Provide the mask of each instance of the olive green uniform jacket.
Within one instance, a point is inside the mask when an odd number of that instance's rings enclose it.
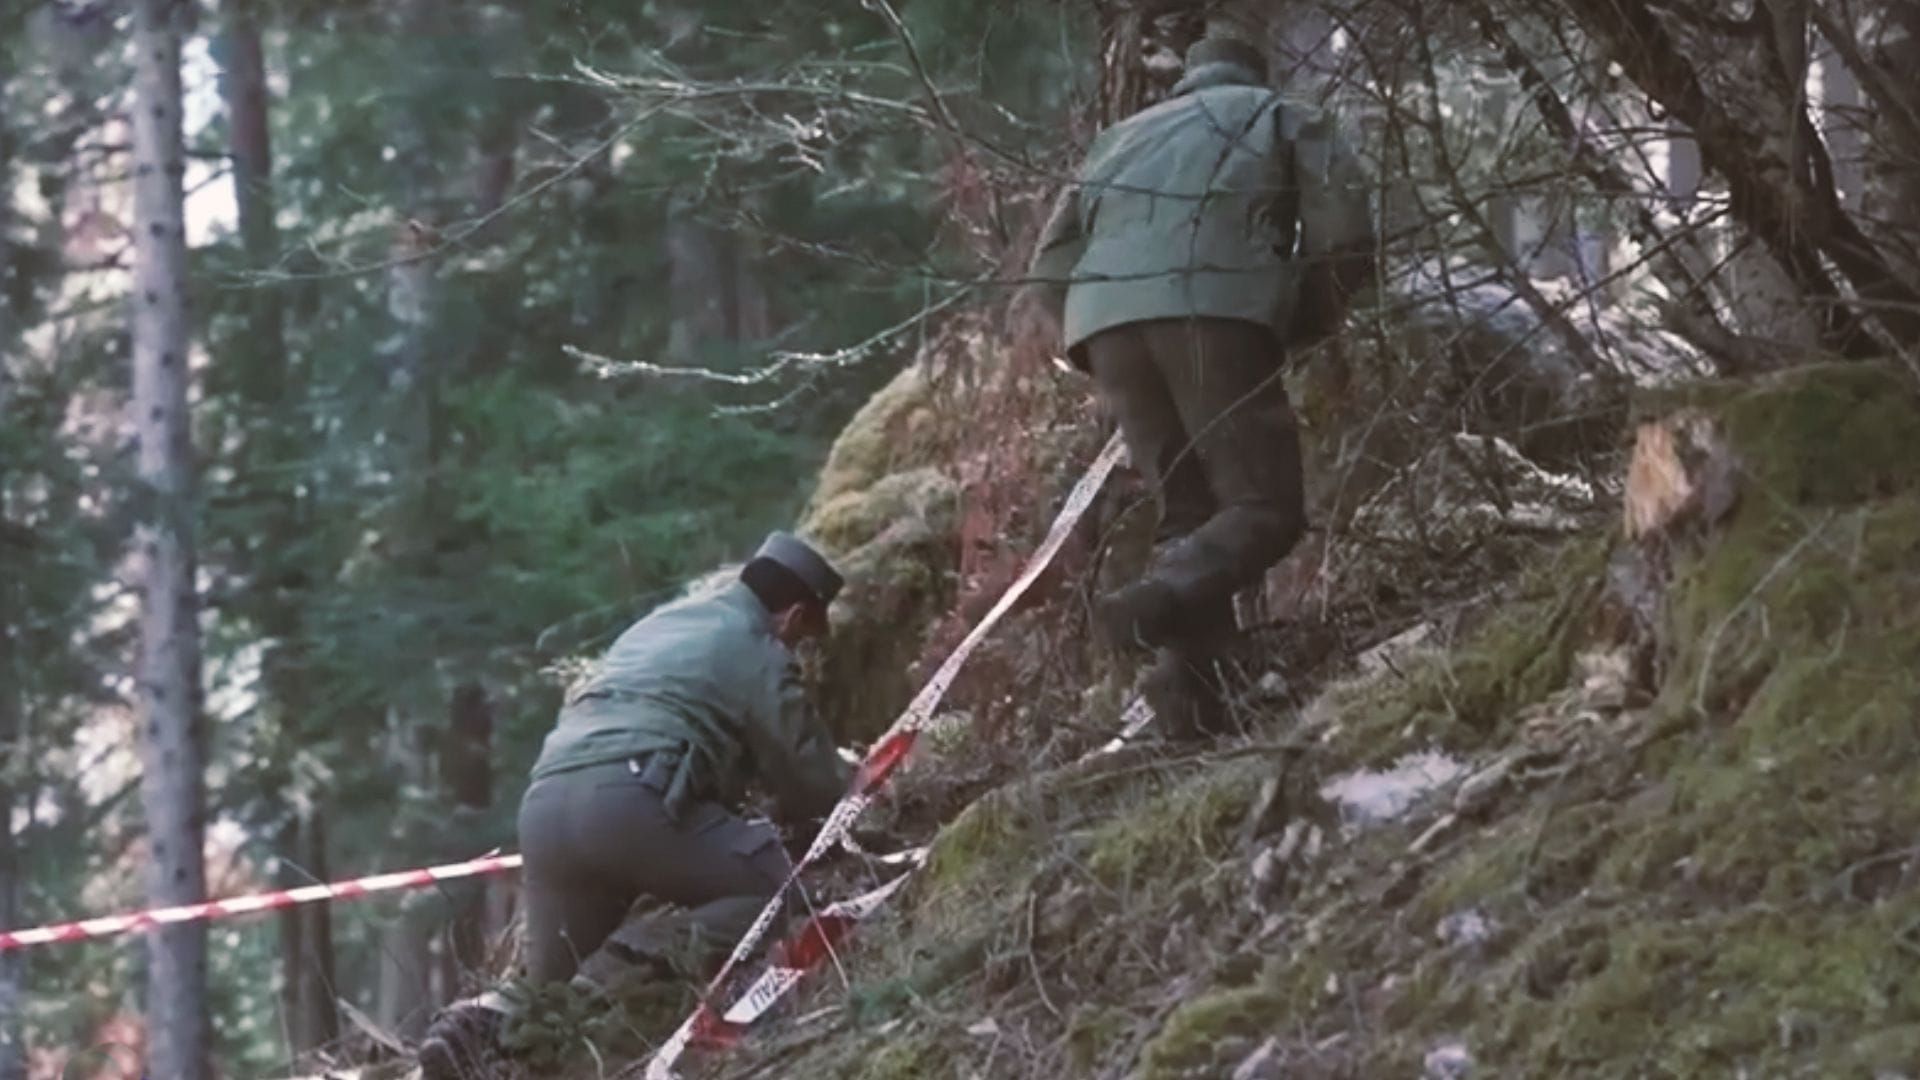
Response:
[[[749,781],[756,778],[773,793],[783,817],[796,821],[825,816],[843,792],[850,773],[806,699],[796,658],[774,635],[770,613],[746,584],[735,582],[713,595],[682,599],[658,609],[628,628],[608,651],[598,672],[570,693],[532,771],[533,780],[663,750],[678,752],[682,762],[665,799],[670,812],[690,797],[737,805]]]
[[[1243,67],[1218,62],[1194,68],[1175,88],[1173,96],[1115,124],[1096,137],[1076,180],[1055,206],[1030,269],[1038,298],[1060,318],[1069,355],[1084,367],[1084,342],[1093,335],[1128,323],[1198,316],[1248,321],[1271,327],[1284,344],[1321,335],[1340,313],[1302,268],[1327,261],[1297,259],[1301,252],[1345,246],[1366,258],[1372,238],[1362,173],[1324,112],[1282,99]],[[1314,148],[1311,161],[1296,160],[1295,146]]]

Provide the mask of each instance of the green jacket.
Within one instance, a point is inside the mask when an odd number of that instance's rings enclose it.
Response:
[[[736,581],[716,594],[679,600],[659,608],[627,629],[607,652],[598,671],[569,695],[533,769],[533,780],[661,749],[684,752],[682,771],[673,787],[736,804],[750,779],[759,779],[774,795],[784,816],[793,821],[824,816],[844,792],[850,773],[807,701],[795,658],[773,634],[770,615],[747,585]]]
[[[1365,190],[1356,161],[1334,135],[1329,117],[1319,110],[1285,101],[1240,66],[1217,62],[1192,69],[1167,99],[1121,121],[1097,136],[1076,180],[1055,206],[1030,269],[1040,299],[1061,319],[1068,354],[1084,365],[1081,344],[1095,333],[1137,321],[1198,316],[1245,320],[1272,326],[1283,341],[1297,342],[1324,332],[1325,313],[1305,312],[1301,289],[1318,296],[1301,267],[1324,260],[1302,257],[1313,246],[1372,249],[1372,231]],[[1309,148],[1306,173],[1295,147]]]

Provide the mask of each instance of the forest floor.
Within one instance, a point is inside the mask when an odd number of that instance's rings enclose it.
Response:
[[[1895,1077],[1920,1069],[1920,793],[1910,780],[1920,757],[1920,483],[1910,459],[1920,409],[1904,379],[1870,366],[1818,366],[1761,379],[1642,396],[1634,420],[1703,416],[1731,465],[1738,494],[1693,521],[1627,540],[1616,516],[1551,538],[1503,536],[1505,574],[1449,586],[1442,566],[1408,618],[1340,626],[1341,647],[1288,658],[1286,644],[1328,639],[1323,627],[1271,626],[1249,643],[1274,675],[1246,701],[1248,735],[1205,747],[1146,746],[1075,761],[1086,746],[1056,746],[997,777],[958,736],[902,777],[886,831],[933,844],[931,863],[840,958],[742,1046],[693,1069],[708,1077],[1106,1076],[1255,1078],[1498,1075]],[[1119,709],[1093,694],[1084,706],[1113,728]]]
[[[1080,639],[1095,566],[1011,623],[987,694],[976,684],[921,744],[862,828],[867,841],[932,847],[928,865],[830,961],[729,1051],[690,1055],[684,1074],[709,1080],[1033,1076],[1176,1078],[1563,1076],[1898,1077],[1920,1072],[1920,786],[1920,475],[1911,466],[1920,408],[1904,373],[1861,365],[1816,365],[1759,378],[1639,393],[1620,423],[1611,475],[1588,482],[1508,461],[1533,486],[1489,501],[1445,491],[1451,525],[1424,544],[1363,553],[1395,530],[1378,514],[1291,560],[1319,591],[1245,636],[1244,735],[1196,746],[1147,741],[1102,754],[1131,696],[1130,673],[1094,652],[1061,653],[1060,638]],[[535,1075],[622,1076],[686,1014],[692,988],[671,986],[632,1006],[620,1038]],[[843,545],[867,573],[885,577],[871,541],[905,561],[925,556],[890,505]],[[843,856],[806,881],[816,905],[868,888],[895,872]],[[923,648],[954,595],[916,601],[920,616],[902,623],[897,594],[855,608]],[[851,446],[921,406],[896,384],[842,438]],[[918,462],[894,459],[840,485],[898,500]],[[1049,458],[1053,492],[1072,480],[1073,450]],[[951,533],[954,523],[930,510],[913,527]],[[838,647],[873,649],[854,625]]]

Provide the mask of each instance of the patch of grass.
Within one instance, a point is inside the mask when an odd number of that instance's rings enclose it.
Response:
[[[1361,748],[1365,764],[1383,764],[1409,749],[1435,740],[1455,750],[1468,750],[1504,739],[1517,712],[1565,685],[1599,597],[1599,583],[1613,541],[1607,536],[1586,536],[1553,547],[1515,581],[1508,596],[1465,633],[1455,648],[1417,658],[1400,671],[1332,691],[1330,706],[1342,719],[1341,745]]]
[[[1269,987],[1259,985],[1212,991],[1179,1005],[1143,1052],[1140,1080],[1172,1080],[1198,1074],[1193,1071],[1216,1065],[1216,1050],[1221,1041],[1234,1037],[1256,1037],[1269,1033],[1284,1023],[1283,1000]]]
[[[1096,1067],[1125,1037],[1132,1025],[1132,1020],[1123,1010],[1097,1005],[1076,1005],[1072,1009],[1067,1025],[1066,1037],[1069,1057],[1076,1075],[1092,1075]]]
[[[885,1040],[841,1074],[847,1080],[913,1080],[932,1075],[934,1063],[945,1057],[939,1040],[919,1029],[907,1029],[890,1032]]]
[[[1122,888],[1184,883],[1235,843],[1236,831],[1263,783],[1280,765],[1272,760],[1252,758],[1238,760],[1195,774],[1134,805],[1097,827],[1093,833],[1087,863],[1089,869],[1107,884]]]
[[[1907,1029],[1920,1017],[1912,958],[1898,947],[1903,927],[1914,919],[1916,906],[1911,901],[1876,912],[1840,912],[1824,917],[1752,909],[1687,918],[1620,917],[1593,925],[1557,954],[1528,950],[1521,962],[1536,972],[1544,963],[1559,967],[1558,978],[1529,994],[1522,981],[1508,996],[1532,999],[1526,1008],[1504,1010],[1499,1024],[1485,1026],[1503,1067],[1522,1075],[1564,1075],[1629,1068],[1641,1075],[1679,1077],[1728,1074],[1742,1067],[1766,1076],[1830,1061],[1856,1050],[1854,1032]]]

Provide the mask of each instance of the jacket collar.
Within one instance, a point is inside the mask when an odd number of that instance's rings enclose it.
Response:
[[[771,631],[773,618],[759,598],[745,582],[736,580],[729,584],[717,594],[720,599],[743,612],[747,617],[751,626],[756,630]]]
[[[1224,85],[1240,85],[1263,86],[1264,82],[1256,71],[1244,65],[1228,61],[1216,61],[1199,65],[1188,70],[1169,92],[1169,97],[1177,97],[1197,90]]]

